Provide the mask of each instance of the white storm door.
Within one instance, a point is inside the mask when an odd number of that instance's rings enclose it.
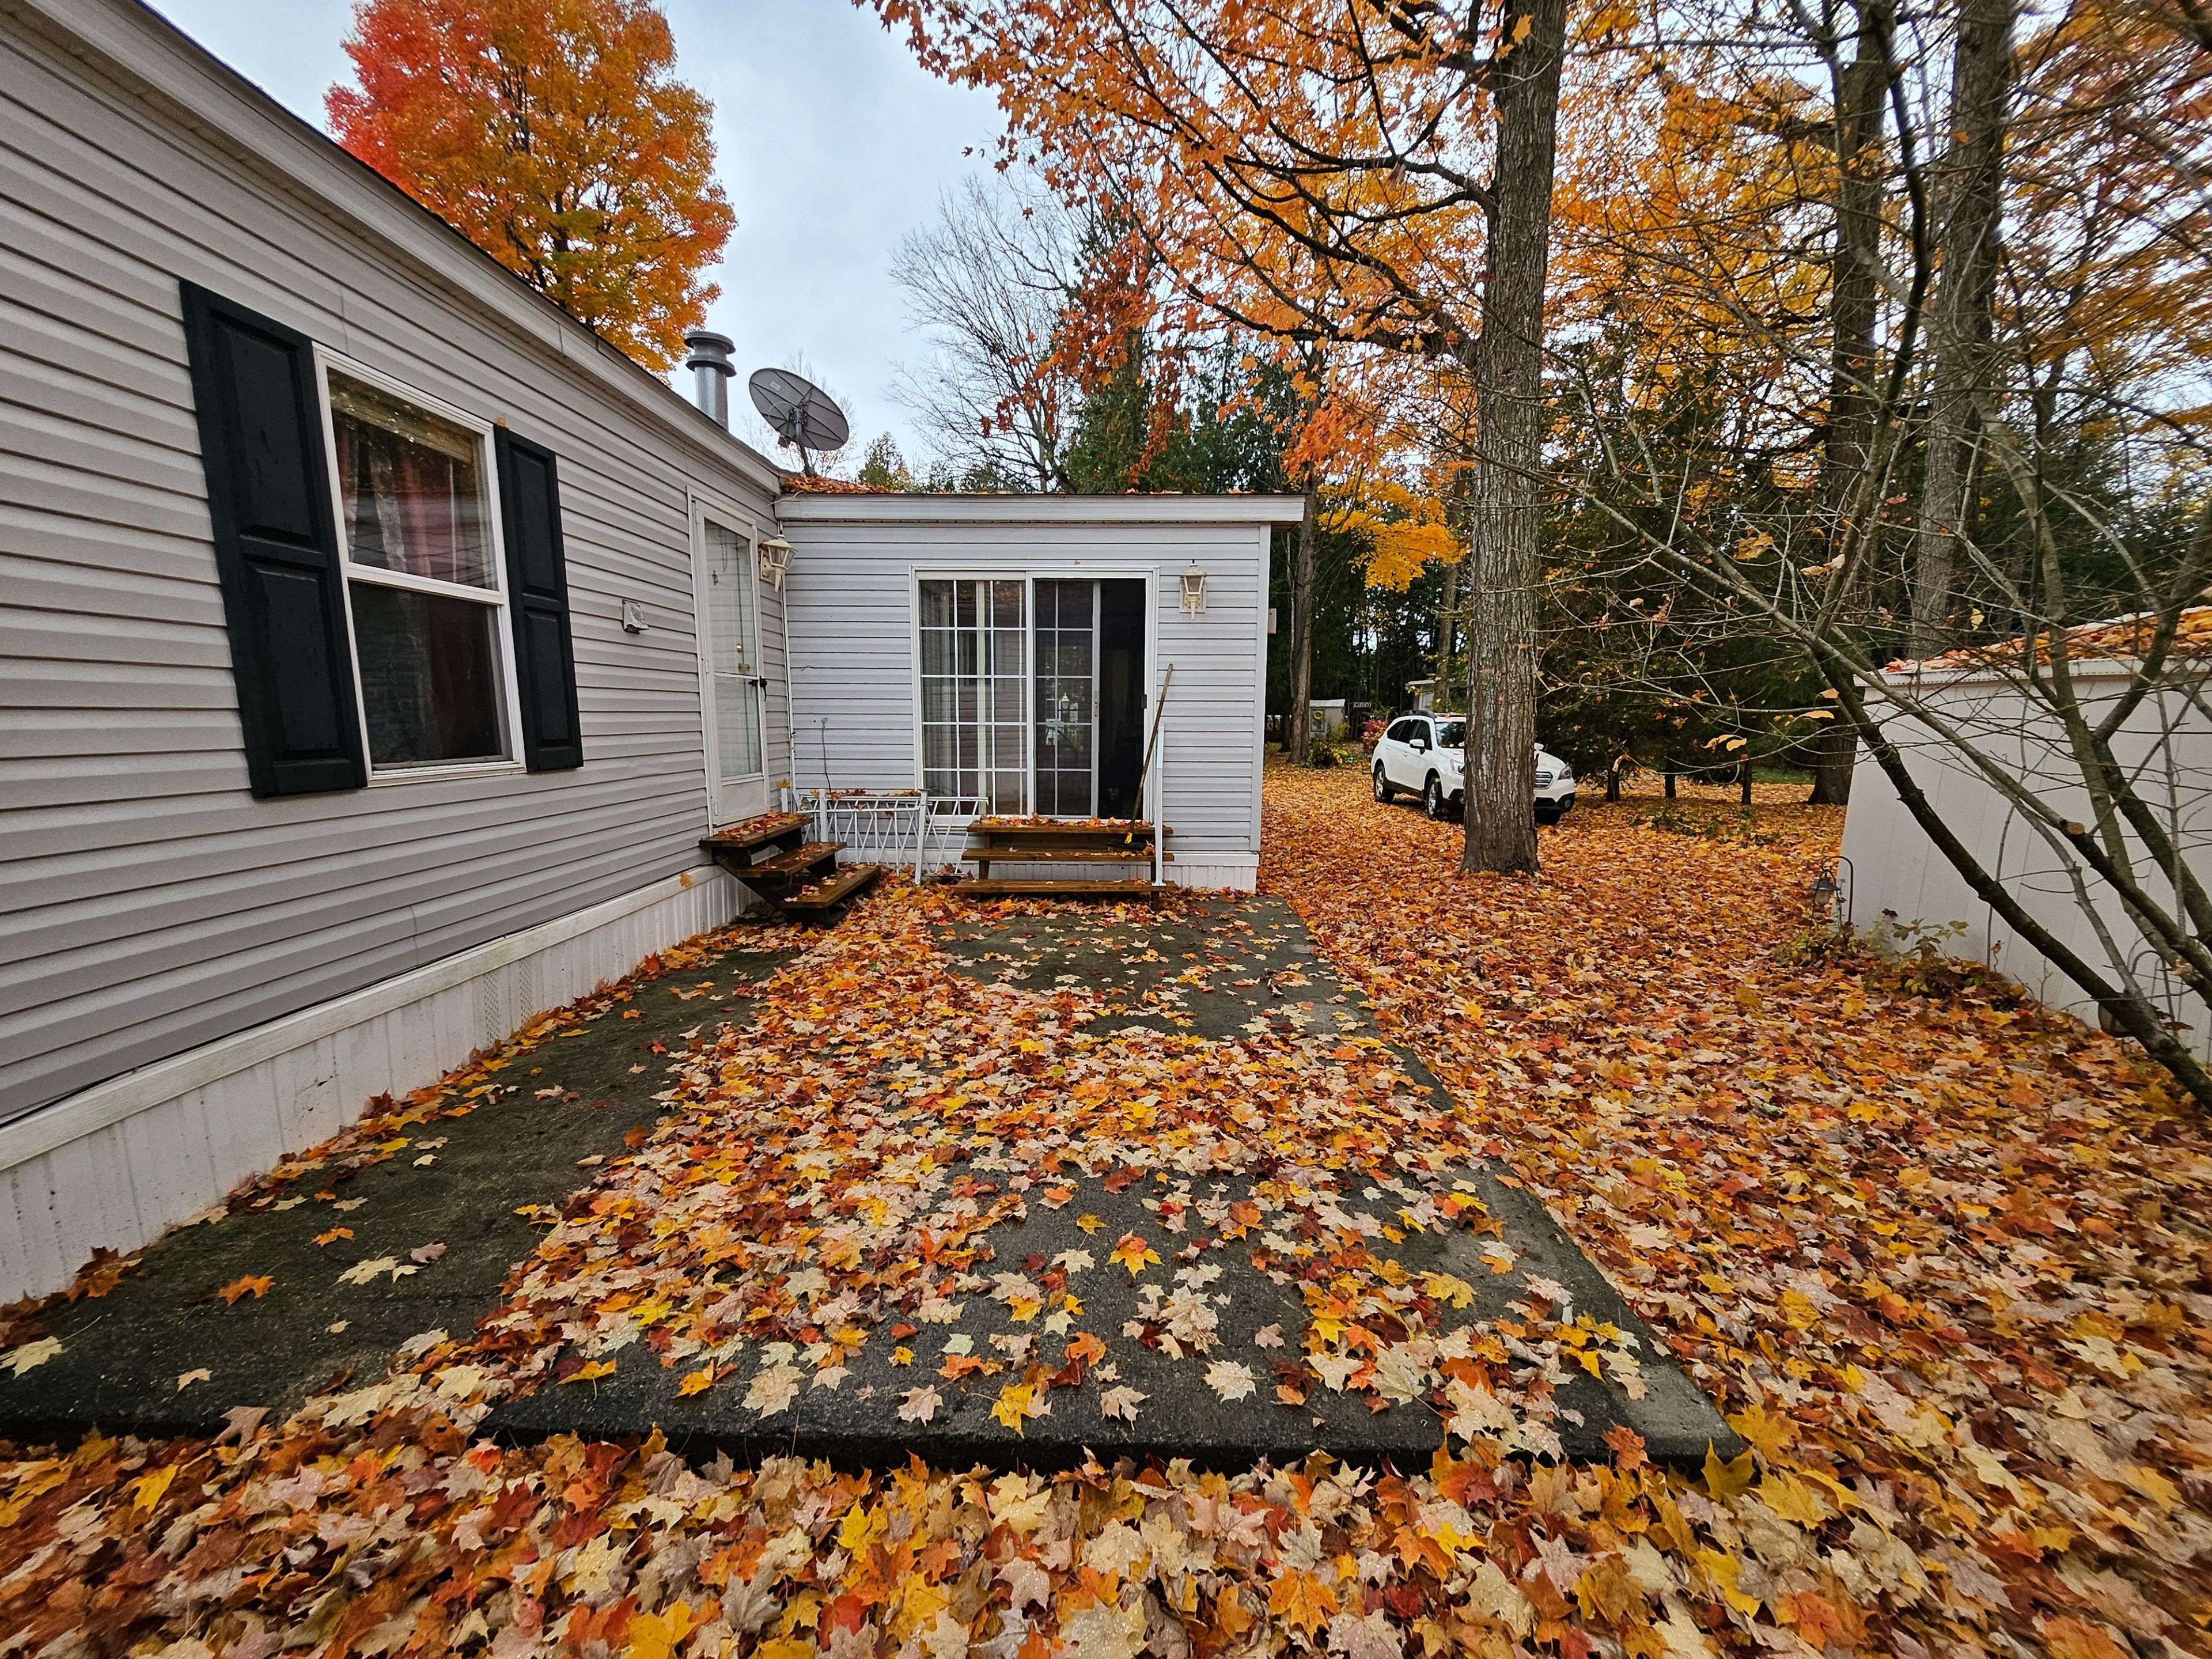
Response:
[[[699,541],[702,674],[707,706],[708,767],[713,822],[719,825],[766,810],[763,719],[764,683],[758,646],[759,609],[753,546],[750,535],[708,515],[702,517]]]

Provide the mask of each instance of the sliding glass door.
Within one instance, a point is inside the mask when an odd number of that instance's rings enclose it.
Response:
[[[1140,750],[1145,720],[1147,583],[1141,578],[921,578],[917,582],[922,787],[932,796],[975,799],[989,812],[1066,818],[1139,816]]]

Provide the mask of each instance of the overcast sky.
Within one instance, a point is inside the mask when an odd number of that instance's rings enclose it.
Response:
[[[895,364],[923,358],[887,270],[897,242],[931,216],[941,192],[968,173],[984,171],[1001,125],[989,94],[950,88],[921,72],[900,43],[847,0],[664,0],[677,40],[679,73],[715,103],[719,171],[738,220],[716,278],[724,290],[708,322],[735,340],[740,379],[756,367],[800,360],[845,405],[855,434],[850,461],[875,434],[890,428],[912,459],[909,420],[889,397]],[[153,0],[162,14],[296,113],[321,128],[323,91],[349,71],[339,44],[351,15],[350,0]]]

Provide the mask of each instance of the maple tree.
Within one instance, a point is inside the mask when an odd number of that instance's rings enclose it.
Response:
[[[681,359],[684,332],[699,325],[720,290],[702,274],[719,259],[735,219],[714,173],[710,103],[677,77],[673,34],[652,0],[356,0],[346,49],[357,84],[333,86],[325,95],[326,117],[338,141],[567,312],[650,368],[665,370]]]

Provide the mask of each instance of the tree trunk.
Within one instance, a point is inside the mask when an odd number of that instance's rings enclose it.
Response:
[[[1311,676],[1314,636],[1312,612],[1317,557],[1315,499],[1310,491],[1305,497],[1304,515],[1297,531],[1291,567],[1291,706],[1286,732],[1285,754],[1294,762],[1303,765],[1309,758],[1311,742]]]
[[[1753,805],[1753,776],[1752,763],[1747,753],[1740,763],[1738,778],[1741,805],[1747,809]]]
[[[2005,133],[2011,88],[2011,38],[2017,0],[1961,0],[1952,72],[1950,144],[1936,175],[1939,264],[1929,325],[1935,366],[1929,388],[1923,498],[1917,532],[1911,639],[1914,656],[1929,657],[1945,649],[1956,586],[1959,539],[1970,531],[1976,494],[1977,400],[1990,378]]]
[[[1675,762],[1671,757],[1663,762],[1663,798],[1671,800],[1677,798],[1677,772]]]
[[[1853,732],[1838,721],[1826,727],[1812,739],[1810,765],[1814,781],[1808,804],[1847,805],[1857,746]]]
[[[1847,561],[1830,579],[1844,586],[1837,601],[1839,623],[1851,629],[1868,584],[1869,561],[1856,545],[1859,515],[1880,507],[1867,476],[1875,463],[1875,371],[1880,305],[1881,212],[1885,183],[1885,136],[1895,0],[1856,0],[1854,38],[1839,43],[1833,77],[1834,143],[1838,169],[1832,245],[1828,416],[1822,463],[1822,497],[1830,556]],[[1812,802],[1840,805],[1848,800],[1856,743],[1846,731],[1830,731],[1817,744]]]
[[[1446,567],[1441,605],[1437,619],[1437,653],[1432,671],[1440,689],[1449,684],[1456,646],[1456,613],[1462,561],[1455,561]]]
[[[1538,478],[1544,429],[1541,346],[1566,0],[1507,0],[1500,18],[1501,39],[1513,40],[1526,20],[1521,42],[1498,64],[1494,81],[1498,143],[1477,373],[1477,440],[1472,602],[1468,634],[1469,685],[1463,868],[1534,872],[1539,866],[1534,805],[1535,666],[1534,602],[1541,519]]]
[[[1615,755],[1610,761],[1607,767],[1604,799],[1608,803],[1618,803],[1621,799],[1621,784],[1623,767],[1623,757]]]

